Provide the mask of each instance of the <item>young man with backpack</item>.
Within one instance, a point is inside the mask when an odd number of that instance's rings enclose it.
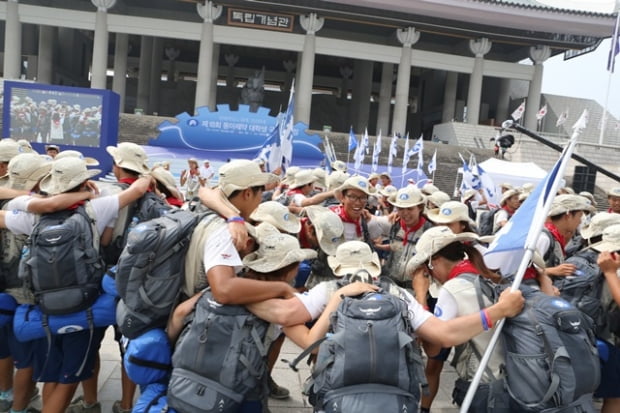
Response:
[[[44,382],[43,395],[44,413],[63,413],[68,406],[79,382],[87,379],[93,374],[96,352],[99,342],[103,336],[101,328],[93,331],[84,330],[72,333],[52,336],[41,343],[41,351],[35,354],[34,377]],[[78,226],[82,225],[86,228],[82,234],[71,234],[83,239],[84,247],[97,255],[95,247],[99,242],[99,236],[116,216],[119,209],[134,201],[142,195],[152,183],[150,178],[141,178],[128,188],[115,196],[96,198],[89,202],[78,202],[53,216],[43,215],[38,224],[32,214],[23,211],[36,209],[42,204],[54,205],[51,200],[33,198],[25,202],[21,210],[14,210],[10,215],[0,210],[0,227],[6,227],[16,234],[27,234],[53,231],[54,226],[43,225],[58,216],[55,226],[65,228],[57,223],[71,220]],[[96,267],[91,267],[99,262],[100,258],[93,256],[88,259],[88,263],[81,262],[89,271],[78,270],[68,261],[58,262],[58,268],[65,267],[69,270],[61,277],[57,274],[52,281],[49,267],[41,268],[38,263],[44,264],[39,260],[24,262],[30,269],[25,274],[31,273],[35,296],[43,310],[62,313],[64,305],[74,304],[81,308],[89,302],[83,302],[84,297],[96,298],[99,279],[85,280],[87,284],[69,285],[52,290],[40,290],[36,287],[64,278],[67,273],[73,273],[80,278],[92,273],[94,278],[100,270]],[[87,169],[84,160],[76,158],[65,158],[54,162],[50,173],[40,183],[41,190],[50,195],[67,194],[87,199],[93,195],[87,189],[88,180],[101,171]],[[45,243],[39,243],[33,239],[27,256],[45,256]],[[62,242],[64,235],[59,234],[56,242]],[[82,290],[81,298],[73,293]],[[89,241],[95,245],[90,246],[86,245]],[[90,280],[94,288],[90,290]],[[71,249],[78,248],[76,243]],[[68,254],[73,260],[74,254]]]
[[[405,303],[408,322],[418,337],[444,347],[461,344],[485,330],[479,313],[463,316],[447,321],[440,320],[425,310],[413,296],[405,290],[393,284],[388,289],[390,294],[395,295]],[[337,289],[338,281],[321,283],[306,293],[287,299],[274,299],[250,305],[249,309],[261,318],[283,325],[293,325],[307,322],[319,316]],[[350,241],[340,245],[335,256],[329,258],[330,265],[335,275],[348,278],[362,271],[374,280],[380,275],[381,267],[377,254],[372,252],[368,245],[359,241]],[[500,297],[497,303],[485,308],[492,324],[505,317],[514,315],[520,311],[523,301],[520,291],[505,291]],[[355,352],[348,357],[368,357],[372,355],[364,352]],[[330,383],[320,386],[321,394],[326,394]],[[384,370],[377,365],[378,375],[392,373]],[[353,350],[357,347],[353,345],[343,347],[346,353],[348,347]],[[379,354],[389,354],[395,352],[379,351]],[[356,401],[348,399],[347,403]]]

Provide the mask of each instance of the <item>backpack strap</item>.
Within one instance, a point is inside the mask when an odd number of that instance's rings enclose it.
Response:
[[[372,252],[376,252],[376,251],[373,240],[370,237],[367,221],[363,215],[362,215],[360,219],[361,221],[362,232],[364,241],[365,242],[370,246]]]
[[[293,360],[289,361],[283,358],[282,361],[288,364],[293,371],[298,372],[297,366],[299,362],[308,356],[326,340],[329,337],[324,336],[313,343],[309,346]]]
[[[151,408],[155,406],[159,401],[161,398],[165,396],[167,392],[167,388],[157,394],[146,406],[144,410],[144,413],[149,413]],[[162,408],[162,412],[167,411],[167,406],[165,411]]]
[[[80,214],[86,218],[89,223],[91,228],[93,241],[93,245],[96,251],[100,252],[100,235],[96,225],[96,221],[95,217],[96,217],[94,209],[89,201],[86,201],[83,208],[78,208],[77,210]]]

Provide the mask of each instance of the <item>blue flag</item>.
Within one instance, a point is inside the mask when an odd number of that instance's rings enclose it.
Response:
[[[358,145],[356,136],[355,135],[353,131],[352,127],[351,127],[349,135],[348,148],[348,152],[349,152],[357,148]]]
[[[620,22],[620,13],[618,13],[611,41],[611,46],[608,59],[607,70],[613,73],[615,68],[615,60],[616,56],[620,53],[620,34],[619,30]]]

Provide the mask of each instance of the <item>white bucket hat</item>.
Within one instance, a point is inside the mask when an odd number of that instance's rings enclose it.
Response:
[[[284,178],[281,183],[289,185],[294,182],[295,175],[302,169],[296,166],[291,166],[286,170]]]
[[[620,214],[605,212],[601,212],[594,215],[591,219],[589,224],[581,230],[581,234],[582,238],[588,240],[592,238],[603,234],[604,230],[608,227],[613,225],[620,224]]]
[[[328,255],[335,255],[338,246],[344,242],[344,225],[338,215],[329,209],[321,206],[309,206],[304,209],[310,221],[314,227],[320,248]]]
[[[423,204],[426,200],[424,195],[422,193],[417,187],[413,186],[407,186],[400,189],[395,193],[388,198],[388,202],[398,208],[407,208]]]
[[[449,201],[444,203],[438,208],[427,211],[427,217],[433,222],[437,224],[446,224],[455,222],[466,221],[472,226],[474,225],[474,221],[469,217],[468,208],[466,204],[456,201]]]
[[[620,250],[620,225],[616,224],[605,228],[602,234],[602,241],[598,242],[590,246],[595,250],[601,252],[607,251],[612,252]]]
[[[339,187],[334,191],[341,196],[343,192],[349,189],[356,189],[361,191],[370,196],[376,193],[376,189],[371,186],[366,178],[361,176],[354,176],[349,178]]]
[[[331,164],[332,169],[336,171],[345,172],[346,174],[347,170],[347,164],[344,162],[340,160],[337,160],[332,163]]]
[[[433,184],[431,183],[427,183],[422,187],[421,192],[425,195],[430,195],[440,190],[439,189],[439,188]]]
[[[339,187],[344,184],[345,181],[349,178],[349,174],[345,172],[338,171],[334,171],[328,176],[327,181],[328,189],[333,190]]]
[[[335,256],[327,256],[328,264],[333,271],[334,275],[341,277],[350,274],[354,274],[361,270],[365,270],[374,277],[378,277],[381,272],[381,266],[379,258],[376,252],[372,252],[368,244],[361,241],[349,241],[342,244],[337,248]]]
[[[620,187],[614,187],[607,191],[607,196],[610,197],[620,197]]]
[[[454,234],[450,228],[446,226],[439,226],[430,228],[424,232],[416,244],[416,254],[408,261],[406,268],[406,274],[412,274],[419,266],[428,261],[431,257],[442,249],[454,242],[473,241],[479,238],[477,234],[469,232]]]
[[[174,197],[182,201],[184,200],[183,195],[179,191],[176,186],[175,180],[173,175],[167,170],[161,166],[158,166],[151,170],[149,174],[165,187],[172,195]]]
[[[437,207],[441,207],[446,202],[450,201],[450,195],[442,191],[437,191],[427,196],[427,201],[428,201]]]
[[[379,190],[379,194],[386,197],[389,197],[397,192],[398,190],[395,186],[391,185],[389,185]]]
[[[50,173],[41,180],[40,185],[41,190],[51,195],[59,194],[70,190],[76,187],[85,181],[100,173],[102,170],[94,169],[87,169],[85,161],[79,158],[67,157],[53,162]]]
[[[21,153],[11,159],[8,165],[8,172],[1,180],[7,180],[7,187],[18,190],[31,190],[44,176],[48,174],[53,163],[46,158],[35,153]]]
[[[548,216],[555,216],[572,211],[596,212],[594,207],[593,207],[588,199],[582,196],[570,194],[563,194],[555,197],[552,203]]]
[[[108,146],[106,149],[113,159],[115,164],[119,167],[133,171],[139,174],[144,174],[149,172],[149,168],[147,165],[148,158],[143,148],[136,144],[131,142],[123,142],[118,144],[118,146]]]
[[[271,224],[280,230],[290,234],[295,234],[299,233],[301,226],[299,218],[290,212],[287,207],[276,201],[268,201],[260,204],[254,212],[250,215],[250,219],[259,222],[266,222]]]
[[[85,157],[81,152],[74,150],[64,150],[60,152],[59,152],[54,159],[57,160],[62,159],[66,157],[72,157],[79,158],[84,160],[87,166],[98,166],[99,164],[98,160],[94,158],[90,157]]]
[[[298,188],[305,185],[315,182],[317,179],[312,170],[306,169],[302,169],[296,173],[293,180],[291,184],[289,185],[291,189]]]
[[[506,203],[512,196],[519,195],[519,191],[515,189],[510,189],[503,193],[502,197],[500,201],[500,206],[504,206]]]
[[[246,255],[243,259],[243,264],[254,271],[261,273],[266,273],[274,271],[293,263],[315,258],[317,254],[314,250],[308,249],[302,249],[297,238],[287,234],[269,232],[263,236],[261,231],[257,231],[259,247],[256,251]]]
[[[248,160],[235,160],[221,166],[219,170],[219,186],[227,198],[236,190],[241,190],[257,186],[261,186],[278,181],[278,177],[274,174],[262,172],[259,166],[255,162]]]

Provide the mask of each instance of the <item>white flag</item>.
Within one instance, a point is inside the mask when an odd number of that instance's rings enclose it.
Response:
[[[367,129],[365,129],[365,132],[362,139],[362,146],[366,155],[370,154],[369,153],[369,138]]]
[[[390,146],[388,160],[387,169],[388,173],[392,174],[392,168],[393,160],[397,155],[397,141],[398,137],[394,134],[391,141]]]
[[[589,120],[589,113],[587,109],[585,109],[580,117],[577,121],[573,126],[572,129],[578,131],[582,130],[586,128]]]
[[[407,133],[405,144],[403,157],[402,172],[401,172],[404,177],[405,174],[407,169],[407,165],[409,161],[410,157],[409,150],[409,136]]]
[[[410,157],[416,154],[421,154],[423,151],[423,136],[420,136],[419,138],[411,149],[411,150],[407,151],[409,152],[409,157]]]
[[[566,108],[560,115],[556,123],[556,127],[560,127],[562,125],[567,121],[568,117],[568,108]]]
[[[437,151],[436,148],[430,162],[429,163],[427,168],[430,175],[431,175],[435,172],[436,168],[436,161]]]
[[[525,111],[525,99],[510,116],[516,121],[520,119],[523,115]]]
[[[381,152],[381,142],[382,138],[381,136],[381,132],[380,130],[373,148],[372,163],[372,172],[377,172],[379,159],[379,156]]]
[[[546,104],[540,108],[536,115],[537,120],[539,121],[543,119],[547,113],[547,104]]]

